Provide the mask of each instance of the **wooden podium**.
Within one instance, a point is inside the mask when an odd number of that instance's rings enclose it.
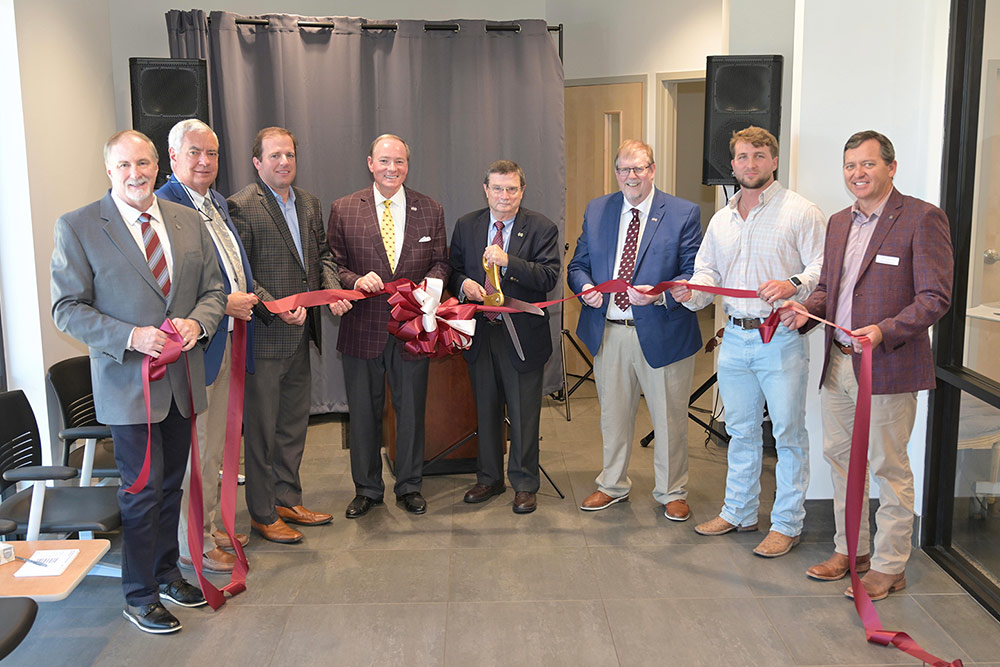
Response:
[[[425,458],[423,475],[470,473],[475,472],[478,447],[476,408],[466,362],[461,353],[430,361],[425,419]],[[396,455],[395,444],[396,424],[391,395],[387,385],[382,428],[382,443],[385,447],[390,464],[393,469]],[[440,454],[454,447],[451,451],[443,456]]]

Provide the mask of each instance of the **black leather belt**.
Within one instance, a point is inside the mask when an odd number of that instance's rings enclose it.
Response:
[[[745,330],[755,329],[759,329],[765,318],[741,318],[729,317],[730,321],[736,326]]]
[[[835,339],[832,341],[836,349],[838,349],[842,354],[846,355],[850,355],[854,353],[853,347],[849,345],[844,345]]]
[[[633,319],[617,320],[619,319],[607,319],[607,322],[618,325],[629,327],[635,327],[635,320]]]

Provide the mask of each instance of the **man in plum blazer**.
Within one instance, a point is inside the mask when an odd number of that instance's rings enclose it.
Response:
[[[426,502],[420,494],[424,452],[424,424],[429,360],[403,354],[402,343],[387,331],[390,309],[385,295],[360,300],[341,322],[337,348],[342,353],[351,426],[350,443],[351,468],[357,494],[344,513],[349,518],[358,518],[383,501],[384,491],[381,460],[381,423],[387,377],[396,418],[395,496],[408,512],[419,514],[426,512]],[[372,293],[381,290],[386,282],[406,278],[418,283],[428,276],[447,282],[449,274],[443,208],[434,200],[402,185],[407,177],[410,149],[399,136],[385,134],[372,141],[367,162],[375,184],[337,200],[331,206],[327,236],[343,287]]]
[[[602,414],[603,470],[596,479],[597,489],[580,504],[583,511],[597,511],[628,499],[631,485],[627,472],[633,442],[635,418],[642,389],[653,424],[656,442],[654,453],[655,486],[653,495],[671,521],[685,521],[690,515],[687,499],[688,463],[687,440],[687,406],[694,369],[694,354],[702,345],[696,314],[680,306],[667,292],[653,298],[631,289],[619,296],[592,293],[584,297],[577,333],[594,356],[595,376]],[[694,204],[654,189],[655,164],[651,147],[641,141],[629,140],[622,143],[614,161],[620,191],[594,199],[586,207],[582,233],[568,267],[568,284],[575,293],[620,276],[636,287],[649,287],[664,281],[690,278],[701,240],[700,209]]]
[[[892,185],[897,167],[893,145],[885,136],[872,130],[853,134],[844,146],[843,167],[846,186],[856,197],[856,203],[830,217],[825,244],[825,259],[817,288],[802,305],[811,313],[870,339],[873,351],[871,420],[869,457],[870,471],[879,479],[880,497],[873,553],[869,535],[867,474],[858,549],[857,571],[867,572],[861,581],[873,601],[905,587],[905,566],[910,554],[915,484],[906,451],[915,418],[918,391],[935,387],[935,375],[928,330],[950,307],[953,275],[953,258],[949,224],[944,212],[934,205],[899,193]],[[825,333],[825,354],[821,386],[825,459],[830,463],[834,487],[835,551],[829,559],[808,569],[807,577],[830,582],[844,577],[848,570],[844,507],[860,363],[859,344],[841,331],[828,326]],[[783,311],[782,318],[789,328],[806,327],[807,317],[793,309]]]

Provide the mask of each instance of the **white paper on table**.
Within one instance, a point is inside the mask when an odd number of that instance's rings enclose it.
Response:
[[[44,566],[26,562],[14,573],[14,577],[36,577],[57,576],[63,573],[69,565],[79,553],[80,549],[56,549],[52,550],[40,550],[36,551],[28,557],[30,560],[45,564]]]

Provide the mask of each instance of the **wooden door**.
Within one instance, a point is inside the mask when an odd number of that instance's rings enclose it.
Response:
[[[572,258],[581,232],[585,207],[590,200],[618,189],[613,169],[614,156],[621,141],[643,137],[644,84],[639,82],[581,85],[573,85],[571,81],[565,89],[566,173],[566,239],[568,247],[566,263]],[[574,338],[581,305],[577,299],[565,303],[564,324]],[[586,363],[569,344],[567,350],[567,372],[572,375],[582,375],[587,369]],[[572,295],[567,286],[566,296]]]

